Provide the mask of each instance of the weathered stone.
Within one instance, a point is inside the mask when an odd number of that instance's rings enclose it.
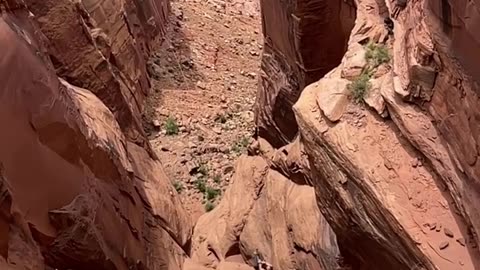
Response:
[[[388,73],[387,74],[381,77],[375,79],[371,79],[370,82],[371,86],[364,98],[365,103],[372,108],[376,110],[379,115],[383,115],[383,114],[386,109],[386,104],[384,99],[381,94],[381,89],[385,87],[388,87],[389,83],[384,81],[387,80],[392,80],[391,75],[390,77]]]
[[[229,258],[241,256],[249,260],[250,264],[253,262],[251,256],[257,248],[266,261],[272,264],[274,269],[285,270],[294,270],[296,265],[303,265],[303,269],[333,269],[337,266],[335,258],[339,253],[335,237],[316,206],[313,188],[295,184],[277,172],[269,169],[266,161],[260,157],[248,157],[244,156],[239,159],[232,182],[220,204],[212,211],[201,217],[195,228],[192,244],[192,259],[201,265],[219,268],[229,266],[241,267],[231,269],[250,269],[247,265],[241,264],[227,263]],[[296,248],[288,243],[293,243]],[[210,251],[214,251],[215,257]]]
[[[350,82],[347,80],[339,78],[329,78],[335,75],[330,73],[330,77],[328,74],[323,80],[312,84],[306,87],[305,91],[311,89],[317,93],[316,100],[319,107],[323,113],[330,121],[335,122],[339,120],[343,114],[349,102],[349,91],[347,87]]]

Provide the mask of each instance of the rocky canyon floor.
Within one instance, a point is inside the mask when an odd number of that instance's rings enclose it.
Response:
[[[151,56],[148,68],[151,76],[154,90],[147,103],[144,119],[145,127],[152,145],[159,156],[172,183],[180,195],[182,202],[194,221],[203,213],[212,209],[216,206],[229,183],[234,170],[234,163],[239,156],[244,153],[254,131],[253,107],[257,86],[262,40],[258,2],[248,1],[189,0],[172,2],[171,22],[161,47]]]

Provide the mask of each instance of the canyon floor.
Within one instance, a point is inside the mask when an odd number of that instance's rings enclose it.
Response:
[[[245,151],[254,131],[253,106],[257,89],[262,39],[258,1],[195,1],[172,1],[172,9],[171,22],[162,45],[151,57],[148,68],[153,80],[153,93],[148,100],[144,116],[145,126],[153,147],[158,154],[172,183],[180,194],[182,202],[194,221],[202,214],[215,207],[229,183],[233,173],[235,160]]]

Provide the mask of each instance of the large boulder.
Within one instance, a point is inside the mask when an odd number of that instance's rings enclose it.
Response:
[[[277,171],[269,168],[267,162],[273,162],[260,156],[248,157],[244,156],[239,159],[231,185],[219,205],[212,211],[202,216],[197,223],[192,240],[192,259],[203,267],[218,269],[248,269],[247,264],[253,265],[253,255],[256,250],[276,269],[282,270],[305,269],[336,269],[339,252],[335,236],[318,209],[313,188],[309,186],[296,184]]]

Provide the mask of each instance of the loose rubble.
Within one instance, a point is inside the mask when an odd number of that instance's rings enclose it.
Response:
[[[260,22],[258,2],[250,1],[243,2],[229,1],[176,1],[172,2],[173,14],[170,18],[173,22],[169,29],[162,47],[155,51],[149,62],[150,68],[155,74],[153,82],[154,94],[149,99],[144,117],[146,129],[152,144],[163,163],[167,174],[177,186],[183,187],[177,189],[186,208],[195,220],[208,209],[216,205],[227,187],[234,171],[234,163],[240,154],[245,153],[254,131],[253,111],[262,43],[262,35],[256,30],[260,28]],[[168,117],[173,117],[175,123],[179,131],[169,132],[165,126]],[[191,173],[191,168],[202,167],[202,173]],[[213,194],[210,190],[220,190]],[[208,196],[213,199],[207,201]]]

